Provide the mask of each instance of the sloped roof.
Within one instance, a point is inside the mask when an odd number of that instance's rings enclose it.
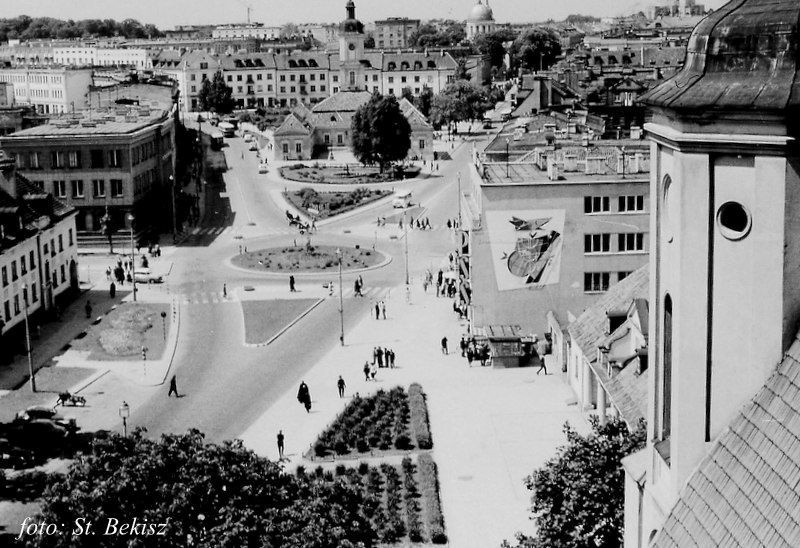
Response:
[[[400,110],[409,122],[410,126],[415,127],[425,126],[426,127],[430,126],[430,125],[425,116],[409,101],[403,96],[398,102]]]
[[[310,135],[313,131],[309,124],[302,120],[300,118],[295,112],[291,112],[285,119],[279,128],[275,131],[275,135]]]
[[[363,91],[341,91],[331,96],[316,104],[312,109],[313,113],[332,112],[355,112],[359,107],[368,102],[372,95],[371,92]]]
[[[762,388],[720,436],[709,453],[689,479],[652,545],[656,547],[757,546],[800,546],[800,398],[800,338],[796,338],[783,360]]]
[[[597,348],[607,342],[608,312],[628,308],[634,306],[642,324],[643,335],[647,333],[647,311],[642,302],[647,297],[649,285],[648,267],[645,265],[612,287],[568,327],[573,343],[579,346],[590,367],[624,420],[633,425],[646,416],[649,368],[640,373],[637,368],[629,364],[610,377],[605,366],[597,362]]]

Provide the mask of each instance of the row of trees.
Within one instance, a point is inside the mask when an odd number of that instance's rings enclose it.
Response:
[[[120,22],[110,19],[63,20],[47,17],[39,17],[33,18],[25,14],[17,17],[0,19],[0,42],[12,39],[30,40],[37,39],[67,39],[89,37],[108,37],[121,36],[127,38],[136,38],[159,37],[165,34],[152,24],[143,25],[135,19],[126,19]]]
[[[507,52],[510,57],[511,70],[521,69],[526,70],[536,70],[549,68],[561,53],[560,39],[556,31],[549,28],[535,27],[518,34],[510,29],[502,29],[476,37],[473,45],[477,52],[488,56],[491,67],[501,67]],[[512,43],[508,49],[503,44]]]

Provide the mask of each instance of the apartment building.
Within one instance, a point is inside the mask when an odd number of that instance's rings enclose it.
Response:
[[[411,36],[419,27],[422,22],[418,19],[414,19],[395,17],[374,21],[374,33],[375,47],[379,49],[388,48],[406,48],[410,46],[409,40]]]
[[[23,67],[0,67],[0,82],[7,82],[14,85],[14,102],[19,105],[33,105],[39,113],[52,114],[70,112],[81,109],[85,102],[86,95],[92,82],[92,68],[75,68],[64,66],[36,67],[31,66]]]

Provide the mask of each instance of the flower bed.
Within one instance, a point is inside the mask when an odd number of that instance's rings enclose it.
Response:
[[[373,190],[361,188],[348,192],[318,192],[311,188],[304,188],[298,191],[288,191],[283,193],[284,197],[298,209],[304,212],[313,207],[319,212],[317,219],[323,219],[332,217],[368,204],[391,194],[391,190]]]
[[[432,440],[429,425],[427,409],[426,398],[421,386],[417,383],[412,383],[409,388],[408,395],[410,409],[411,425],[416,441],[416,446],[420,449],[430,449],[432,446]]]
[[[414,448],[409,428],[410,414],[408,396],[402,387],[395,387],[389,391],[379,390],[374,396],[354,398],[334,421],[320,436],[307,457],[324,458],[335,454],[337,458],[356,456],[368,452],[406,451]]]
[[[402,179],[417,177],[420,172],[420,168],[416,166],[406,166],[401,174],[396,172],[392,169],[387,169],[382,174],[377,167],[363,166],[359,164],[354,164],[343,166],[332,166],[316,163],[309,166],[302,163],[296,163],[278,168],[281,176],[288,180],[311,183],[348,184],[363,184],[393,182]]]
[[[303,245],[261,249],[240,254],[233,257],[232,262],[235,266],[263,272],[282,272],[288,274],[300,272],[319,271],[338,271],[339,260],[335,250],[340,249],[342,255],[342,266],[344,271],[372,267],[384,261],[385,256],[379,252],[357,246],[351,247],[346,246],[318,245],[312,245],[307,243]]]

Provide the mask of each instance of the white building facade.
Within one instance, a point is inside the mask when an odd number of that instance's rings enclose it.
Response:
[[[41,113],[62,113],[81,109],[85,103],[87,94],[93,77],[91,68],[73,68],[61,66],[62,67],[14,67],[0,68],[0,82],[11,82],[14,87],[14,100],[16,104],[33,106]]]

